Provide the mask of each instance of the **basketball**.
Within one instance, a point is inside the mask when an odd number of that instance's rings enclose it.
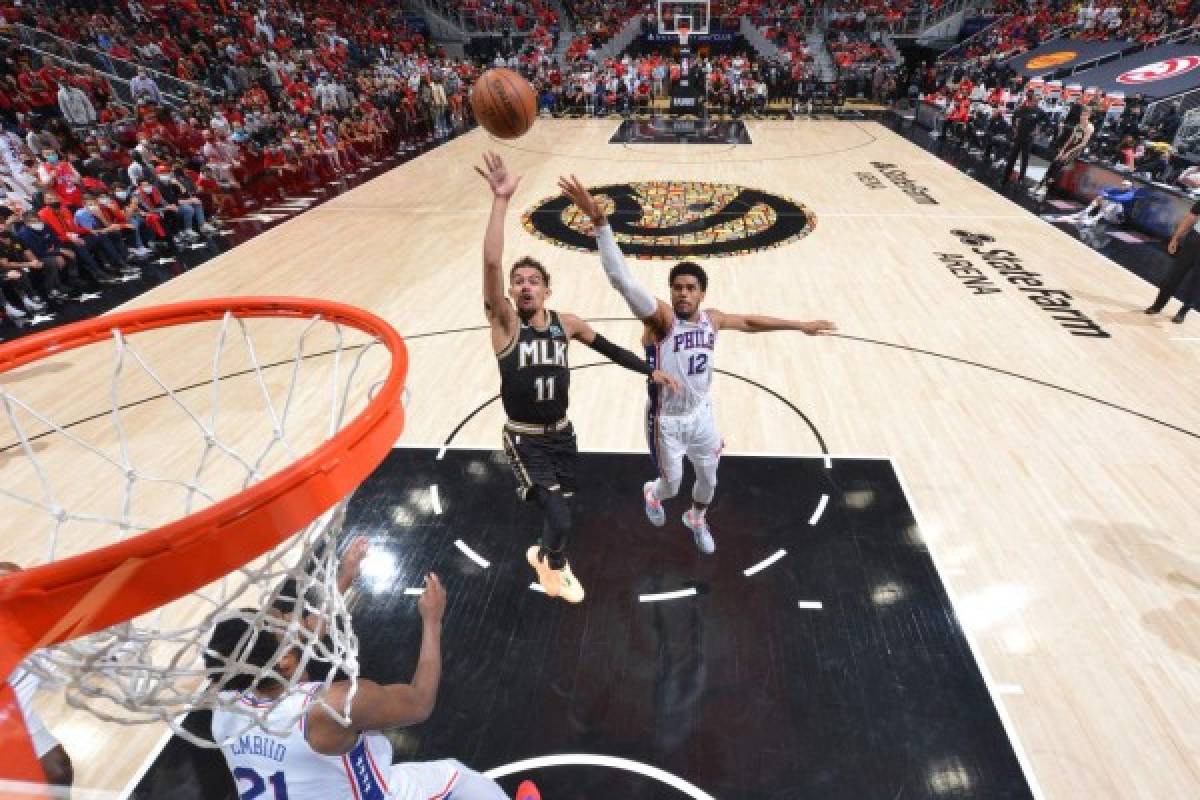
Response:
[[[523,135],[531,128],[536,116],[536,95],[531,85],[519,74],[509,69],[495,68],[483,73],[472,88],[470,99],[475,116],[479,123],[493,135],[502,139],[512,139]]]

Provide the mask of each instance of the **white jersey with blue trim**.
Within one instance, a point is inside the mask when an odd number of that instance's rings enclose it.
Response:
[[[685,415],[708,403],[713,371],[717,329],[706,312],[701,312],[693,322],[676,318],[672,327],[665,337],[651,345],[647,345],[647,361],[653,367],[674,376],[680,382],[681,391],[665,391],[655,384],[650,384],[650,397],[653,414],[671,416]]]
[[[334,756],[317,753],[306,740],[306,713],[322,683],[301,685],[305,692],[286,697],[267,717],[268,727],[284,726],[291,718],[299,720],[287,736],[277,737],[256,726],[242,732],[248,718],[235,713],[218,709],[213,713],[212,730],[215,742],[233,739],[220,747],[237,785],[238,796],[244,798],[286,798],[290,800],[388,800],[391,796],[387,783],[393,751],[389,740],[380,733],[362,733],[352,751],[344,755]],[[235,701],[251,706],[268,704],[245,692]]]

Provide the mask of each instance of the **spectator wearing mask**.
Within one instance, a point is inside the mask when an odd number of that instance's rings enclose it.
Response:
[[[61,160],[57,151],[47,150],[42,153],[42,160],[37,167],[37,178],[42,189],[53,191],[68,207],[75,208],[82,204],[82,177],[69,162]]]
[[[16,319],[28,314],[36,315],[46,311],[47,303],[37,293],[30,275],[33,270],[42,270],[43,265],[17,238],[9,223],[12,213],[9,209],[1,209],[9,213],[4,222],[4,228],[0,230],[0,272],[3,276],[3,290],[5,298],[5,310],[9,317]],[[23,308],[25,315],[20,313]]]
[[[58,267],[65,292],[70,296],[76,297],[81,293],[79,271],[81,263],[88,275],[98,282],[103,277],[99,267],[89,253],[84,260],[65,242],[33,211],[23,213],[22,221],[14,227],[14,231],[20,240],[38,259],[47,264],[52,262]]]
[[[59,197],[53,192],[47,192],[45,196],[45,205],[38,211],[38,215],[54,232],[58,238],[69,245],[75,252],[80,265],[100,283],[107,284],[119,282],[119,275],[112,270],[125,268],[119,253],[112,250],[110,246],[100,237],[76,224],[73,213],[64,207]]]
[[[165,203],[176,208],[180,216],[184,238],[194,241],[201,238],[200,234],[215,232],[205,219],[202,201],[191,192],[169,166],[161,165],[157,171],[157,188]]]
[[[124,226],[114,220],[110,220],[103,209],[97,196],[89,193],[84,198],[84,205],[74,213],[74,221],[79,227],[92,233],[100,238],[107,253],[111,253],[118,258],[121,271],[127,277],[139,274],[139,269],[128,264],[128,251],[124,236]]]
[[[111,195],[101,197],[101,203],[107,210],[113,219],[125,222],[132,226],[133,245],[130,251],[139,257],[149,257],[153,251],[149,245],[159,242],[166,242],[167,236],[165,227],[160,217],[156,214],[143,212],[138,200],[124,183],[114,183]]]
[[[177,250],[182,243],[187,237],[183,235],[182,219],[179,208],[176,204],[168,202],[153,182],[146,178],[139,184],[135,194],[140,210],[143,214],[156,214],[162,221],[165,229],[169,236],[167,240],[172,249]]]
[[[72,127],[78,130],[87,129],[96,123],[97,114],[93,105],[88,97],[83,91],[64,81],[60,86],[57,94],[58,104],[64,118]]]

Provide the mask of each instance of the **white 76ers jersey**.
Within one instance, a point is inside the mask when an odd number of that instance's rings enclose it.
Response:
[[[285,726],[289,719],[300,719],[287,736],[276,738],[257,726],[240,733],[248,718],[219,709],[213,712],[212,729],[215,742],[237,736],[220,748],[236,783],[240,800],[389,800],[389,789],[386,782],[392,760],[392,745],[381,733],[363,733],[350,753],[340,756],[330,756],[315,752],[305,739],[305,713],[322,684],[315,683],[303,686],[308,691],[285,698],[267,717],[270,727]],[[266,704],[246,692],[236,701],[250,706]]]
[[[682,391],[676,392],[654,384],[650,384],[651,402],[655,413],[670,416],[687,414],[707,402],[712,379],[717,331],[706,312],[701,312],[693,323],[675,318],[672,328],[662,340],[647,347],[647,361],[652,366],[674,376],[681,383]]]

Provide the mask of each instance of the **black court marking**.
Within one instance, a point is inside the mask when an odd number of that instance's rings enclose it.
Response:
[[[1116,411],[1120,411],[1193,438],[1200,439],[1200,434],[1150,415],[1082,392],[1018,373],[951,355],[895,343],[844,334],[826,334],[840,338],[904,350],[990,371],[1101,404]],[[449,334],[488,330],[487,324],[415,334],[403,337],[407,342]],[[61,425],[62,429],[67,430],[111,415],[111,409]],[[166,392],[156,394],[119,406],[117,410],[124,410],[167,397]],[[590,322],[640,322],[635,319],[626,317],[586,318]],[[212,381],[202,381],[173,390],[179,393],[210,386]],[[780,394],[747,378],[732,376],[759,386],[791,406]],[[293,364],[291,359],[262,365],[263,370]],[[56,431],[49,431],[27,438],[31,444],[52,435]],[[244,370],[221,376],[225,379],[251,374],[254,370]],[[8,452],[21,446],[18,442],[0,448],[0,454]],[[329,350],[307,355],[306,359],[330,355],[335,351]],[[353,346],[345,349],[355,349],[360,346]]]
[[[831,335],[843,339],[878,345],[894,349],[903,350],[982,369],[988,371],[1014,378],[1100,404],[1106,407],[1123,412],[1194,438],[1200,439],[1200,434],[1162,420],[1142,412],[1137,411],[1086,393],[1012,371],[959,357],[905,345],[845,334],[836,333]]]
[[[453,450],[437,461],[434,449],[395,449],[352,499],[344,535],[367,535],[390,568],[360,582],[361,602],[355,613],[364,676],[383,682],[411,680],[421,636],[414,598],[402,594],[428,571],[438,571],[450,593],[443,637],[444,671],[437,707],[430,721],[392,736],[399,761],[454,757],[481,771],[549,753],[592,753],[631,759],[677,775],[719,800],[792,800],[796,798],[1031,798],[1032,792],[898,480],[888,461],[840,459],[831,467],[839,486],[818,526],[806,524],[826,473],[822,458],[727,457],[722,464],[721,507],[711,512],[717,554],[700,556],[678,518],[688,501],[669,501],[667,528],[655,529],[643,517],[639,487],[646,471],[644,455],[581,453],[571,560],[589,595],[578,607],[532,592],[524,552],[539,527],[536,510],[514,500],[511,471],[497,450]],[[680,800],[685,796],[637,773],[586,767],[561,767],[511,775],[500,782],[510,794],[521,779],[534,778],[546,798]],[[185,799],[198,774],[210,785],[227,769],[217,754],[175,746],[153,766],[133,797]],[[641,604],[638,595],[695,586],[696,596]],[[471,546],[492,563],[483,571],[453,546],[468,531]],[[784,547],[788,555],[749,579],[741,570]],[[423,500],[430,485],[439,485],[444,513],[431,514]],[[233,800],[232,783],[224,794],[204,794],[205,800]],[[822,602],[821,610],[798,608],[798,600]]]
[[[789,400],[774,390],[758,382],[735,373],[719,368],[714,368],[714,372],[736,379],[753,386],[771,395],[786,406],[803,420],[816,440],[822,454],[828,455],[829,451],[823,436],[809,417]],[[443,446],[449,446],[457,435],[475,416],[501,397],[498,393],[483,402],[475,408],[457,424],[443,442]],[[571,371],[586,369],[596,367],[618,366],[612,362],[605,361],[586,364],[570,367]]]

